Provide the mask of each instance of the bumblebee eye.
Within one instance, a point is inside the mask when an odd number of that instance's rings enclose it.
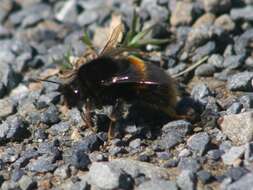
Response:
[[[79,92],[76,88],[74,91],[75,94],[78,94]]]

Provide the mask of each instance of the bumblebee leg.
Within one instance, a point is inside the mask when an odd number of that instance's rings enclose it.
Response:
[[[116,118],[114,118],[110,117],[110,121],[111,119],[108,132],[108,139],[109,141],[113,139],[111,138],[113,138],[115,134],[114,133],[114,127],[116,122]]]
[[[122,113],[122,102],[123,104],[122,100],[118,99],[117,100],[115,104],[112,109],[112,111],[109,117],[111,121],[110,122],[108,133],[108,139],[111,140],[114,136],[114,128],[115,124],[119,117],[121,117]]]
[[[93,127],[94,126],[92,121],[91,112],[91,106],[89,101],[87,101],[85,105],[85,113],[83,109],[84,108],[80,109],[81,113],[81,116],[87,127],[93,131],[94,132],[96,132]]]

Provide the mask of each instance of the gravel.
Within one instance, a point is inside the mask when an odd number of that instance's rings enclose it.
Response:
[[[231,139],[234,143],[239,145],[244,144],[251,141],[253,137],[253,129],[252,125],[253,121],[253,112],[251,111],[249,112],[248,112],[237,114],[233,114],[225,116],[222,119],[221,117],[220,125],[221,129],[225,135],[227,135],[229,139]]]
[[[253,67],[252,44],[253,35],[252,20],[253,0],[208,0],[190,1],[160,0],[122,1],[118,0],[108,1],[101,0],[71,1],[18,0],[14,1],[2,0],[0,4],[0,179],[0,190],[19,189],[23,190],[36,189],[130,189],[252,189],[253,133],[252,127],[253,89]],[[174,79],[178,90],[178,101],[175,118],[169,118],[162,112],[168,108],[145,110],[139,102],[124,106],[124,116],[116,121],[115,135],[110,141],[108,138],[108,127],[110,123],[107,112],[112,107],[99,107],[91,110],[93,126],[88,128],[79,109],[65,107],[60,84],[43,81],[37,82],[31,79],[45,79],[61,83],[62,81],[58,71],[68,59],[72,60],[87,52],[87,46],[82,41],[84,32],[90,36],[95,46],[99,50],[108,36],[111,20],[116,20],[120,16],[124,24],[124,30],[128,31],[132,24],[133,9],[140,18],[137,22],[145,28],[155,25],[144,41],[151,37],[157,39],[169,39],[162,45],[152,45],[142,46],[141,50],[145,51],[145,61],[149,60],[161,67],[172,77],[190,67],[207,55],[207,60],[190,71]],[[157,73],[144,72],[151,77]],[[149,98],[155,97],[148,94]]]

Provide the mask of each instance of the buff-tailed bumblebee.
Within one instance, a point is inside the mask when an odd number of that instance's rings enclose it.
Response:
[[[119,101],[124,101],[129,103],[138,101],[159,111],[161,111],[173,118],[177,116],[175,110],[177,99],[177,93],[174,80],[161,68],[155,64],[143,61],[143,60],[132,55],[126,54],[127,49],[117,46],[118,39],[122,32],[122,25],[118,25],[113,31],[108,41],[100,53],[95,53],[94,51],[80,58],[75,65],[75,68],[66,74],[63,75],[64,81],[61,85],[61,91],[68,107],[78,107],[81,111],[84,105],[85,107],[84,120],[88,126],[92,126],[92,121],[90,115],[90,111],[94,108],[108,105],[112,105],[116,113]],[[114,122],[114,112],[109,116]]]

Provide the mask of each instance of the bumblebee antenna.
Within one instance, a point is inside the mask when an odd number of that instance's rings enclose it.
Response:
[[[45,82],[47,82],[61,85],[61,83],[56,81],[49,80],[45,79],[30,79],[31,82],[42,82],[40,81]]]

